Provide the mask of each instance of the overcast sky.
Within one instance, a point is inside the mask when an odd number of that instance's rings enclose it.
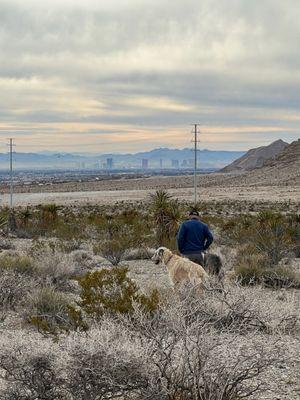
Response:
[[[279,138],[289,141],[296,140],[300,135],[300,0],[64,0],[0,0],[0,152],[4,152],[7,137],[15,138],[18,151],[59,150],[65,151],[132,152],[164,146],[181,148],[191,146],[191,123],[198,122],[201,127],[201,148],[242,150],[267,144]]]

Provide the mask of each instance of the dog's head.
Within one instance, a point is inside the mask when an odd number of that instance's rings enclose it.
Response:
[[[152,258],[151,259],[155,264],[159,264],[163,259],[164,253],[166,249],[165,247],[159,247],[155,252]]]

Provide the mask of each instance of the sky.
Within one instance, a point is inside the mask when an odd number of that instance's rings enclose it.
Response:
[[[268,144],[280,138],[289,142],[300,138],[300,0],[63,0],[0,0],[0,152],[6,152],[7,138],[13,137],[18,151],[27,152],[45,150],[83,152],[135,152],[160,147],[182,148],[192,146],[192,124],[199,123],[200,133],[200,148],[232,150],[243,150]]]

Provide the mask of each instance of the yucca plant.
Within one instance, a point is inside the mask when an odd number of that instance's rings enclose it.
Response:
[[[156,228],[156,236],[158,245],[163,245],[170,242],[171,239],[175,237],[179,224],[181,216],[179,208],[178,203],[172,199],[171,195],[165,190],[157,190],[155,194],[151,195],[151,210],[153,214],[155,222]]]
[[[7,227],[8,220],[7,219],[5,216],[0,216],[0,230],[5,230]]]

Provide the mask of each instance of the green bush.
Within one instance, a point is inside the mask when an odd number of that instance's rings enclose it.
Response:
[[[44,287],[34,292],[30,297],[26,308],[25,317],[27,322],[35,326],[41,333],[56,335],[62,332],[68,332],[71,330],[86,330],[88,325],[83,321],[81,312],[71,305],[70,297],[63,293],[57,291],[51,287]]]
[[[112,314],[131,314],[134,310],[134,305],[137,304],[142,307],[143,311],[147,313],[155,311],[158,308],[159,298],[157,290],[153,290],[149,296],[140,293],[138,286],[127,276],[128,268],[115,267],[111,269],[104,269],[86,274],[86,275],[77,279],[81,288],[81,300],[79,303],[80,306],[87,314],[96,318],[101,318],[105,313]]]

